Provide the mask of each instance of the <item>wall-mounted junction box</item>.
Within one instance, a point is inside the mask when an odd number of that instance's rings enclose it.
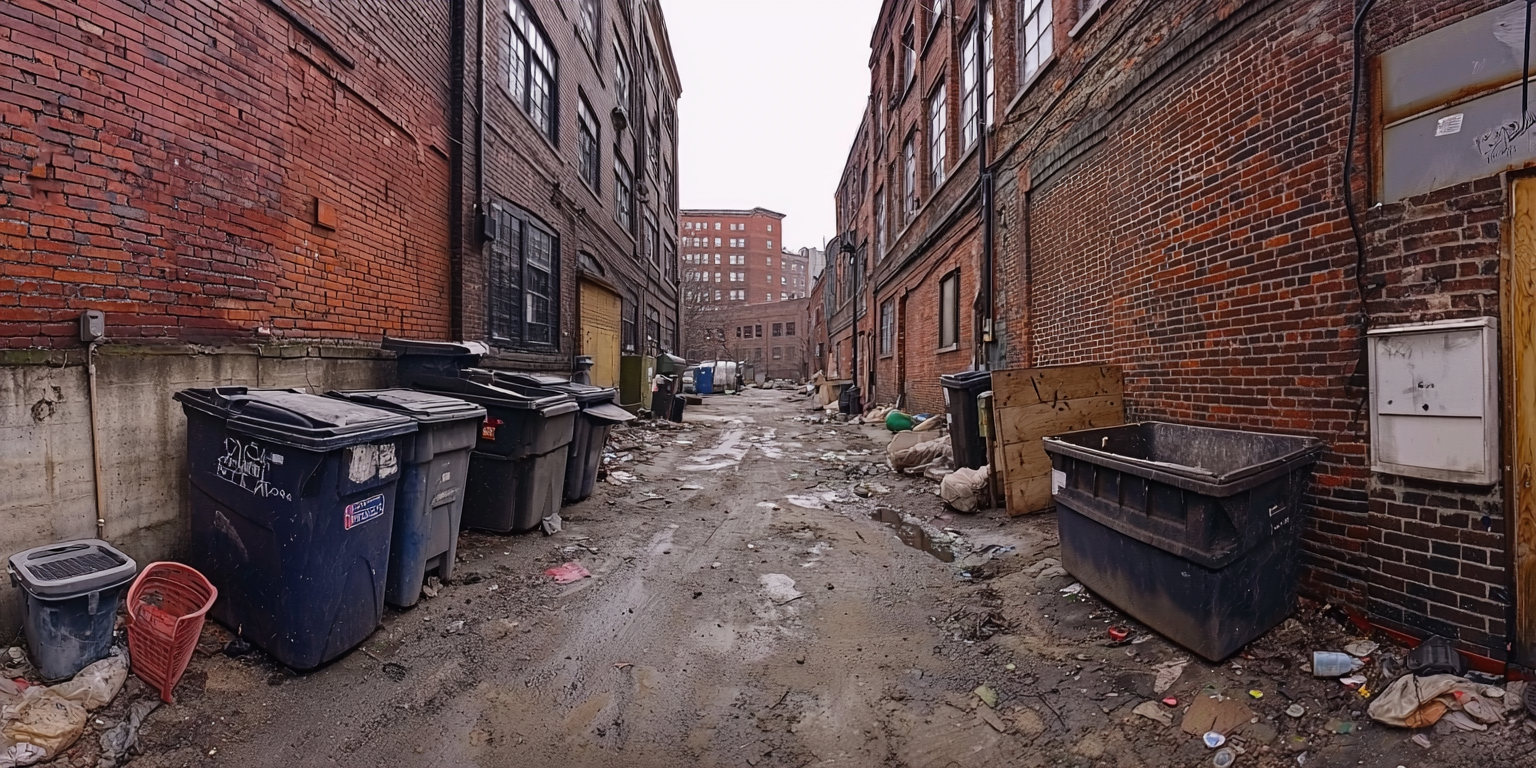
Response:
[[[1499,479],[1498,359],[1496,318],[1484,317],[1379,328],[1368,331],[1371,411],[1371,454],[1373,471],[1447,482],[1488,485]]]

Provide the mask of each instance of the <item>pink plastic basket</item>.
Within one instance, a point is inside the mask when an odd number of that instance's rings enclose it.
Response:
[[[184,673],[198,642],[206,613],[217,598],[217,589],[197,570],[175,562],[155,562],[146,567],[135,580],[128,594],[128,634],[131,668],[136,675],[159,691],[163,702],[172,703],[172,691]]]

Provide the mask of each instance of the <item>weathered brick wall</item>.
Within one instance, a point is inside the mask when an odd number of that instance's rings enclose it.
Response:
[[[252,338],[259,326],[279,337],[375,338],[381,332],[439,339],[446,335],[448,147],[445,124],[448,56],[446,6],[431,6],[408,13],[378,0],[344,0],[316,8],[300,2],[290,5],[325,41],[299,30],[270,4],[256,0],[225,3],[180,2],[159,5],[151,12],[126,1],[66,6],[19,0],[0,9],[0,227],[0,347],[72,346],[75,318],[85,308],[107,311],[109,337],[196,340]]]

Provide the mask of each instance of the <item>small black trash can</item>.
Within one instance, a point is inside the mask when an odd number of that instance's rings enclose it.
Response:
[[[985,441],[980,428],[977,399],[980,394],[992,388],[990,371],[971,371],[954,374],[945,374],[940,377],[946,408],[955,466],[975,469],[988,464],[988,460]]]
[[[580,417],[576,420],[569,449],[564,482],[564,499],[568,502],[577,502],[588,498],[594,491],[602,455],[609,431],[613,425],[633,420],[635,416],[617,405],[617,390],[573,382],[549,375],[497,371],[494,375],[497,385],[509,384],[569,394],[580,407]],[[660,407],[657,399],[653,396],[653,407]]]
[[[483,407],[456,398],[404,389],[368,391],[330,392],[328,396],[408,416],[418,423],[418,432],[404,444],[403,469],[397,492],[385,595],[386,602],[399,607],[410,607],[419,600],[426,573],[434,571],[445,581],[452,577],[470,459],[486,411]]]
[[[1313,438],[1149,422],[1063,434],[1044,439],[1044,449],[1050,455],[1063,567],[1093,591],[1173,641],[1215,662],[1227,657],[1283,620],[1293,610],[1302,497],[1323,444]]]
[[[449,342],[400,339],[383,336],[382,349],[395,352],[397,356],[397,376],[399,385],[403,387],[413,387],[417,379],[423,376],[459,377],[465,369],[477,364],[490,350],[485,344],[478,342]]]
[[[569,395],[547,391],[535,391],[512,384],[500,386],[463,379],[425,376],[417,380],[417,389],[458,398],[483,406],[487,412],[471,459],[461,526],[503,534],[527,531],[537,527],[543,519],[559,511],[563,494],[569,446],[573,438],[579,405]]]
[[[122,595],[136,574],[136,562],[131,558],[101,540],[84,539],[30,549],[9,557],[8,570],[12,584],[21,589],[25,604],[24,631],[32,661],[43,679],[50,682],[71,678],[87,665],[105,657],[111,648],[117,611]]]
[[[345,653],[368,637],[381,622],[396,495],[405,443],[418,427],[413,419],[386,411],[293,390],[253,390],[242,387],[184,390],[175,394],[186,415],[191,506],[190,564],[204,575],[220,592],[210,615],[283,664],[301,670],[312,669]]]

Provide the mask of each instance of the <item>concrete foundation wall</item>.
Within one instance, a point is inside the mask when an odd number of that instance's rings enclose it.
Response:
[[[294,344],[275,347],[209,350],[189,347],[102,347],[96,357],[102,481],[105,493],[104,538],[143,564],[186,556],[188,528],[185,416],[172,395],[180,389],[211,386],[296,387],[319,393],[332,389],[361,389],[392,385],[395,378],[395,362],[377,349]],[[0,558],[25,549],[63,540],[96,536],[96,510],[87,372],[83,351],[31,351],[0,358],[0,549]],[[8,584],[0,590],[0,639],[19,633],[23,607],[19,590]]]

